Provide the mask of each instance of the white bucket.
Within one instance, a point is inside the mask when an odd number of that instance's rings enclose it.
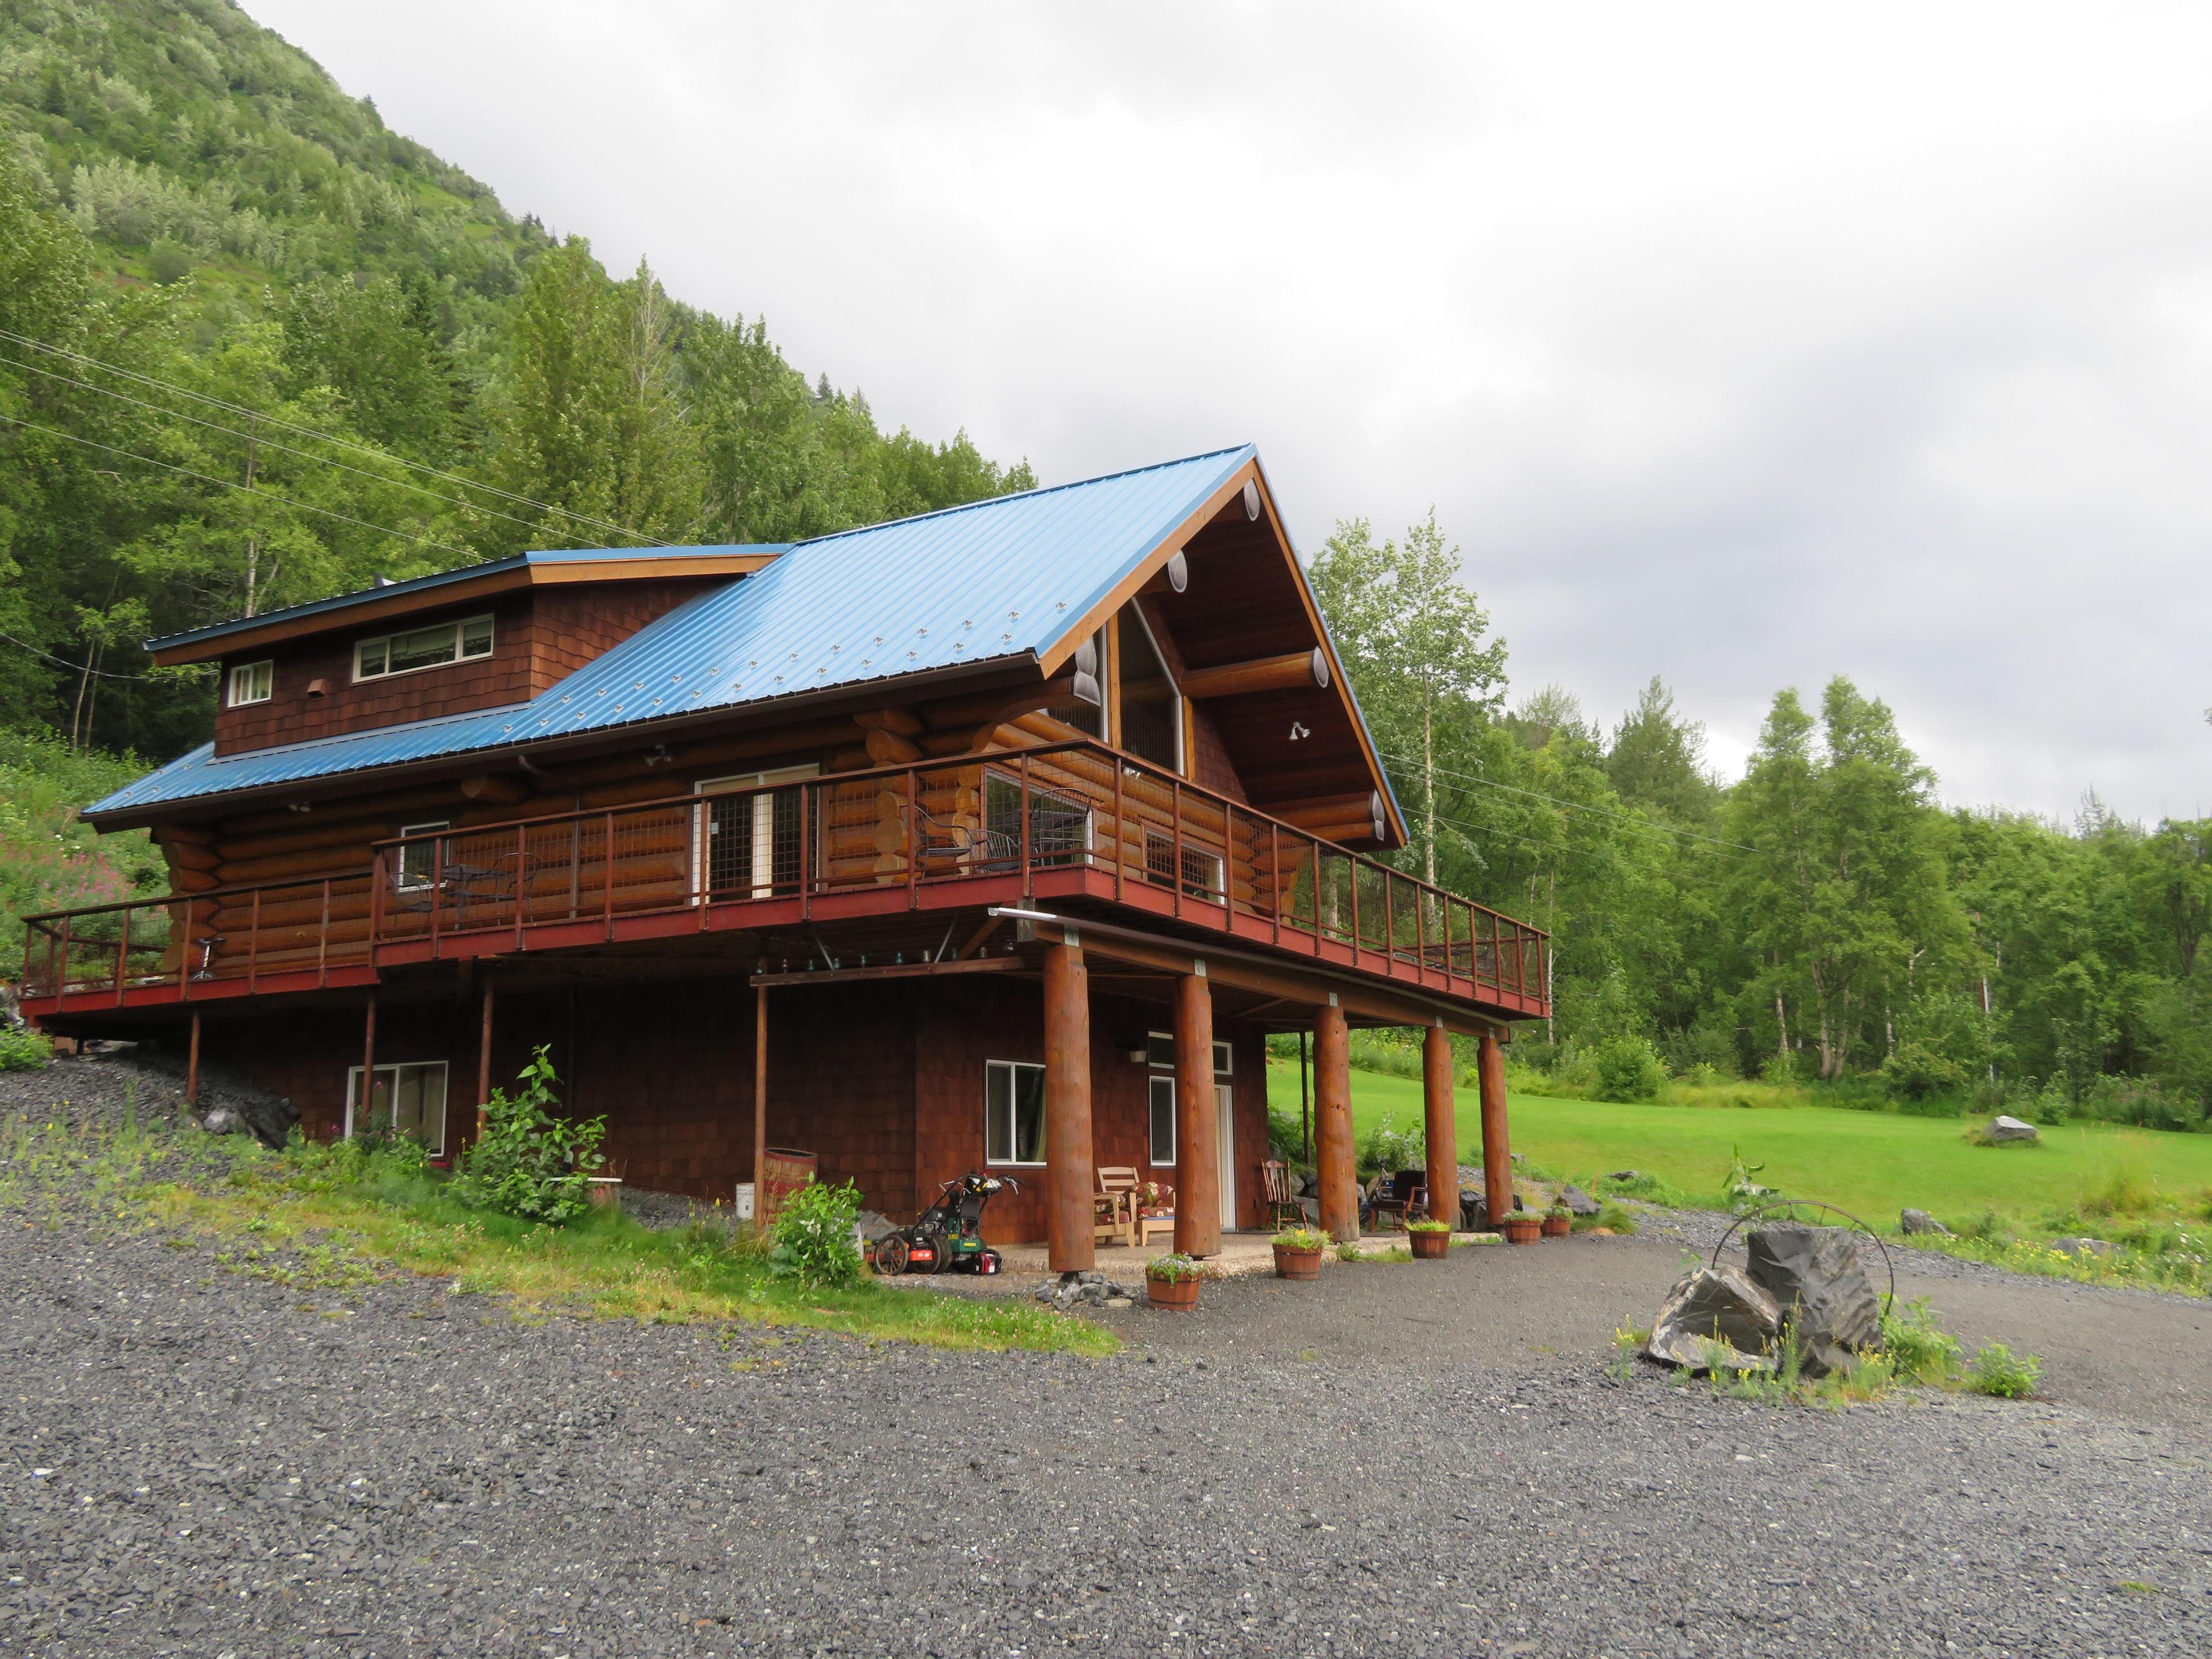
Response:
[[[735,1218],[741,1221],[750,1221],[755,1216],[755,1182],[736,1182],[733,1203]]]

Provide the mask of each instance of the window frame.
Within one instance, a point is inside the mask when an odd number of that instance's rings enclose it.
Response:
[[[1044,1115],[1040,1111],[1035,1159],[1026,1159],[1015,1156],[1002,1158],[993,1156],[993,1079],[1002,1073],[1008,1079],[1006,1104],[1008,1110],[1006,1144],[1008,1152],[1018,1152],[1018,1082],[1024,1073],[1035,1073],[1042,1093],[1046,1067],[1042,1063],[1006,1060],[987,1060],[985,1063],[985,1163],[988,1167],[1021,1168],[1043,1168],[1048,1164]]]
[[[1175,1167],[1177,1162],[1177,1123],[1176,1096],[1176,1079],[1172,1073],[1154,1072],[1148,1078],[1148,1160],[1152,1167]],[[1167,1157],[1159,1156],[1160,1110],[1164,1101],[1166,1111]]]
[[[352,683],[356,684],[384,680],[487,659],[495,654],[498,638],[495,613],[480,613],[440,623],[357,639],[354,643],[352,657]],[[383,646],[387,665],[392,641],[441,629],[453,631],[453,655],[441,660],[399,669],[385,667],[372,672],[363,670],[364,655],[373,647]],[[484,645],[480,651],[464,650],[465,631],[478,623],[484,626]]]
[[[440,1077],[439,1112],[439,1136],[436,1145],[427,1147],[427,1156],[436,1159],[447,1157],[446,1141],[450,1130],[450,1065],[446,1060],[415,1061],[377,1061],[374,1072],[380,1076],[390,1073],[392,1088],[388,1097],[396,1101],[404,1073],[426,1073],[434,1072]],[[363,1092],[361,1086],[362,1067],[357,1063],[348,1066],[345,1095],[344,1135],[350,1139],[356,1133],[356,1106]],[[368,1106],[374,1107],[374,1079],[367,1091]]]
[[[1146,1034],[1146,1062],[1148,1067],[1156,1070],[1171,1070],[1176,1066],[1175,1040],[1172,1031],[1148,1030]],[[1214,1038],[1212,1042],[1213,1074],[1216,1078],[1234,1078],[1234,1047],[1232,1039]],[[1162,1054],[1167,1056],[1164,1059],[1157,1057]]]
[[[819,763],[808,763],[695,780],[692,793],[702,798],[692,813],[692,902],[705,903],[716,899],[762,899],[778,896],[775,875],[775,809],[777,797],[798,786],[820,781],[823,774]],[[717,804],[706,797],[751,794],[748,828],[751,839],[751,884],[719,890],[712,886],[713,843],[722,828],[715,815]],[[818,827],[822,817],[818,799],[800,788],[801,819],[799,832],[803,859],[814,876],[821,868]]]
[[[268,702],[273,699],[274,677],[274,659],[261,659],[233,665],[228,672],[225,707],[228,708],[248,707]],[[258,672],[260,689],[256,695],[241,695],[242,677],[254,676]],[[252,682],[248,679],[242,682],[250,685]]]
[[[411,848],[404,844],[397,849],[397,861],[393,869],[395,892],[416,892],[428,890],[436,883],[435,842]],[[454,829],[451,819],[400,825],[398,834],[403,842],[411,836],[448,835]],[[430,864],[410,878],[409,854],[428,854]]]

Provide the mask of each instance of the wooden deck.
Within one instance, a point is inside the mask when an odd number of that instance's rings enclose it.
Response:
[[[688,935],[787,930],[902,913],[1048,902],[1211,936],[1452,999],[1508,1018],[1547,1013],[1547,938],[1540,931],[1093,743],[1056,744],[481,826],[376,844],[368,869],[29,917],[22,1006],[31,1015],[77,1014],[373,984],[389,969],[441,960],[568,951]]]

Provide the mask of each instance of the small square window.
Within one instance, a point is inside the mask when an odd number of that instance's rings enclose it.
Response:
[[[452,828],[449,820],[402,825],[400,834],[404,840],[398,849],[394,886],[402,892],[418,891],[431,885],[437,879],[439,842],[434,839],[411,840],[404,838],[435,836]]]
[[[1146,1063],[1152,1067],[1172,1068],[1176,1063],[1175,1042],[1171,1033],[1154,1031],[1146,1035]]]
[[[273,660],[264,660],[234,666],[229,671],[228,705],[233,708],[270,701],[273,691]]]
[[[1233,1044],[1227,1040],[1216,1040],[1213,1044],[1213,1067],[1216,1077],[1226,1077],[1233,1075]]]

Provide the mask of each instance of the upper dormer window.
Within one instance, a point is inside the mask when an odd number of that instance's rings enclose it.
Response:
[[[451,664],[458,660],[489,656],[493,648],[493,617],[484,615],[356,641],[354,678],[357,682]]]
[[[273,660],[264,660],[235,665],[229,671],[227,706],[234,708],[270,701],[273,689]]]

